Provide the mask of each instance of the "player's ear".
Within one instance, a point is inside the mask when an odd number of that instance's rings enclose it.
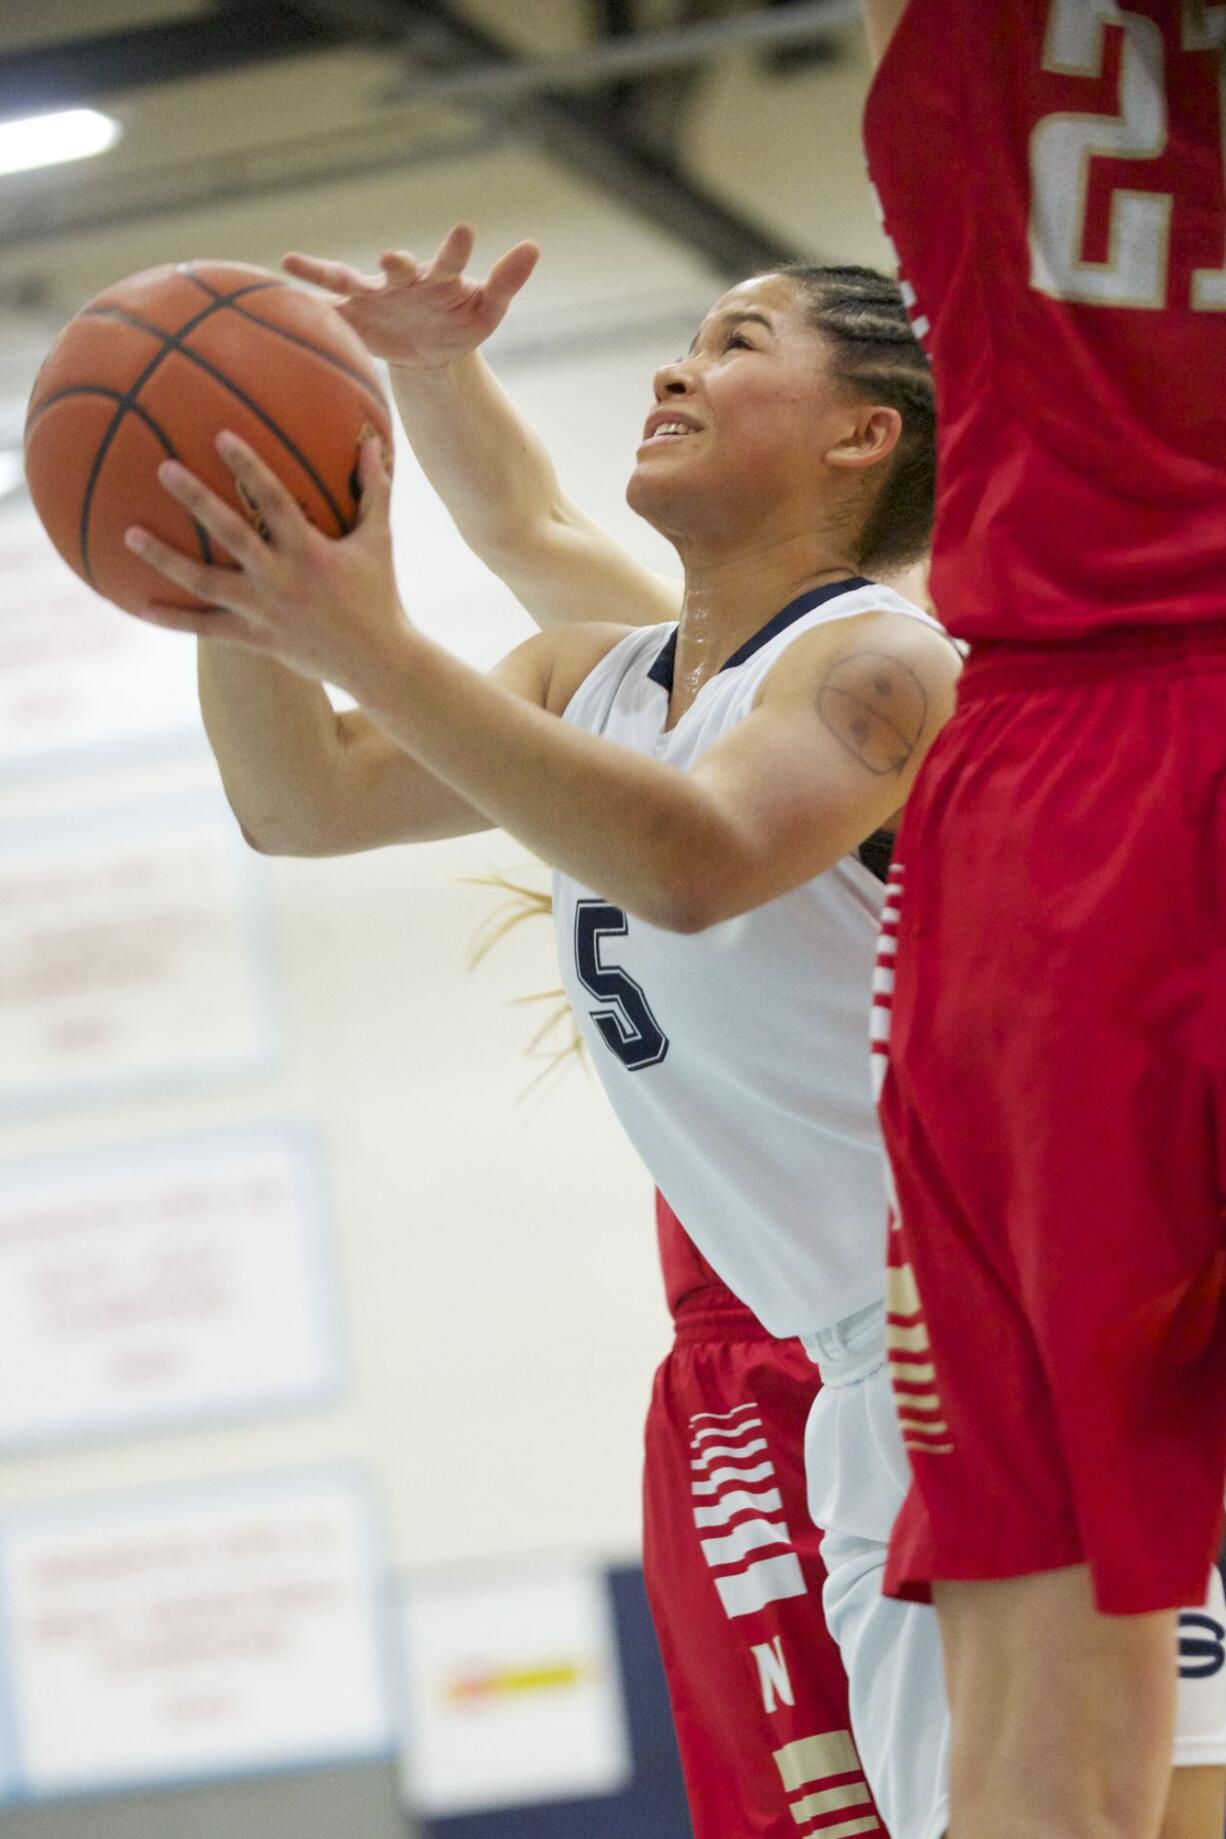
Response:
[[[854,422],[826,451],[825,458],[828,464],[842,468],[856,470],[877,464],[888,456],[896,447],[902,432],[903,424],[901,413],[892,406],[866,404],[856,412]]]

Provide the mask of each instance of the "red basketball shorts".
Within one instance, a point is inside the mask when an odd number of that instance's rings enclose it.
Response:
[[[837,1648],[823,1625],[818,1534],[807,1512],[803,1459],[804,1427],[818,1384],[817,1372],[798,1342],[770,1339],[752,1314],[724,1292],[705,1292],[680,1307],[674,1348],[657,1372],[647,1424],[644,1499],[644,1574],[668,1681],[695,1839],[845,1839],[882,1832],[850,1733],[846,1679]]]
[[[894,1531],[886,1590],[921,1597],[932,1580],[998,1578],[1089,1562],[1102,1611],[1131,1614],[1199,1602],[1218,1545],[1226,1470],[1226,659],[1226,628],[1189,634],[1166,631],[1066,647],[983,647],[966,667],[957,714],[935,745],[908,805],[887,900],[874,1022],[885,1130],[897,1202],[888,1276],[890,1363],[915,1480]]]

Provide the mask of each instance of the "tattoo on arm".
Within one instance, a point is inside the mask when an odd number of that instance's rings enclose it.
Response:
[[[929,700],[917,675],[898,659],[879,652],[858,652],[842,658],[832,665],[817,688],[817,710],[824,727],[866,770],[877,776],[901,777],[913,757],[925,729]]]

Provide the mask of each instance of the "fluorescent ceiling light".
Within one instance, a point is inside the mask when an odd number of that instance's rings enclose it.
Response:
[[[0,122],[0,176],[97,155],[109,150],[118,140],[122,131],[118,121],[91,109],[74,109]]]

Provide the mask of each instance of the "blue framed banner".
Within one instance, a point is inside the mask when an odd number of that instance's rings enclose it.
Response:
[[[37,770],[83,769],[134,758],[205,750],[206,742],[197,702],[194,646],[128,616],[89,589],[55,553],[29,501],[20,498],[0,511],[0,779]]]
[[[0,826],[0,1110],[17,1110],[261,1069],[271,1064],[277,1037],[276,983],[259,869],[221,796],[202,792]]]
[[[0,1579],[14,1736],[12,1794],[27,1801],[232,1778],[391,1756],[394,1745],[393,1687],[384,1606],[385,1556],[368,1494],[355,1475],[317,1471],[199,1486],[105,1501],[78,1501],[13,1516],[0,1525]]]
[[[328,1235],[322,1150],[314,1133],[290,1124],[258,1124],[0,1163],[0,1328],[7,1355],[0,1365],[0,1451],[18,1451],[61,1442],[90,1442],[323,1404],[338,1393],[341,1373],[339,1322]]]

